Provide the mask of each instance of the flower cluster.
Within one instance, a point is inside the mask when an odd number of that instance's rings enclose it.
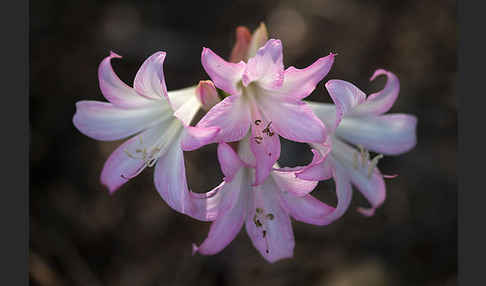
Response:
[[[212,222],[208,236],[200,245],[193,245],[193,252],[207,255],[218,253],[232,241],[244,225],[254,245],[265,259],[272,262],[292,256],[295,242],[290,218],[315,225],[326,225],[341,217],[350,206],[353,184],[366,198],[372,207],[358,209],[369,217],[385,200],[384,176],[377,168],[378,160],[385,155],[397,155],[409,150],[416,145],[416,117],[406,114],[386,114],[398,97],[399,82],[396,76],[388,71],[378,69],[370,79],[383,75],[387,77],[386,86],[380,91],[368,96],[351,83],[340,80],[328,80],[325,86],[334,104],[307,102],[302,99],[310,95],[331,69],[336,55],[332,53],[317,60],[305,69],[290,67],[284,70],[281,40],[270,39],[263,24],[252,34],[244,26],[236,29],[237,40],[230,57],[230,62],[225,60],[206,47],[202,50],[201,63],[211,80],[200,81],[198,85],[175,91],[167,91],[163,70],[166,52],[157,52],[145,61],[137,73],[132,88],[122,82],[111,67],[111,59],[121,57],[113,52],[101,62],[98,72],[100,88],[108,102],[88,101],[77,102],[73,123],[81,133],[98,140],[116,140],[132,136],[112,153],[103,167],[101,181],[111,193],[148,167],[155,166],[154,177],[155,187],[165,202],[174,210],[199,220]],[[216,142],[218,159],[224,178],[223,182],[207,193],[192,192],[188,188],[186,178],[183,153]],[[306,166],[290,168],[279,166],[277,162],[281,152],[280,137],[310,145],[314,154],[313,161]],[[326,204],[311,195],[318,181],[334,179],[338,201],[336,208]],[[199,109],[206,113],[198,123],[192,122]],[[371,159],[368,150],[379,153]]]

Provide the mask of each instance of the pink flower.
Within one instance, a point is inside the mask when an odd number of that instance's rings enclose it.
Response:
[[[294,240],[290,217],[303,222],[319,225],[329,224],[327,217],[335,209],[321,202],[309,194],[316,186],[317,182],[302,180],[295,177],[296,168],[273,169],[262,184],[255,186],[251,184],[256,171],[252,168],[247,167],[230,146],[221,142],[218,146],[218,158],[225,177],[224,182],[206,195],[207,208],[214,220],[210,228],[208,236],[199,247],[193,245],[193,251],[207,255],[216,254],[225,248],[236,236],[244,224],[247,232],[254,245],[265,259],[272,262],[293,256]]]
[[[203,127],[218,127],[221,131],[214,137],[214,142],[229,142],[238,141],[245,137],[250,129],[251,134],[250,147],[255,157],[255,185],[261,184],[269,174],[280,155],[280,145],[279,136],[298,142],[311,142],[320,143],[325,141],[326,137],[325,127],[319,119],[315,116],[310,108],[302,99],[308,96],[331,68],[334,58],[333,54],[319,59],[310,66],[304,69],[298,69],[291,67],[284,70],[283,65],[282,46],[280,40],[270,39],[249,58],[247,62],[232,63],[226,61],[207,48],[203,48],[201,61],[204,68],[216,86],[230,95],[210,110],[196,126]],[[267,34],[260,31],[260,35],[254,35],[248,45],[247,55],[251,55],[252,51],[260,40]],[[243,35],[241,51],[246,49],[247,36]],[[240,51],[233,53],[234,58],[244,58],[244,53]]]
[[[110,155],[103,168],[101,175],[101,182],[108,187],[109,192],[112,193],[129,180],[138,175],[144,168],[155,166],[154,180],[158,191],[166,202],[174,209],[205,221],[208,217],[200,217],[195,211],[195,195],[188,191],[184,167],[183,150],[194,150],[211,141],[218,131],[216,127],[202,128],[188,126],[202,104],[197,100],[205,95],[196,95],[196,87],[191,87],[171,92],[167,92],[162,66],[166,55],[165,52],[158,52],[148,58],[143,64],[136,75],[133,88],[128,86],[120,80],[111,67],[111,58],[122,58],[113,52],[101,62],[98,71],[100,88],[104,96],[109,102],[89,101],[80,101],[76,103],[76,112],[73,118],[73,123],[80,132],[97,140],[108,141],[120,139],[135,135],[120,146]]]
[[[325,144],[311,144],[315,149],[312,163],[295,174],[299,178],[309,180],[325,180],[332,177],[336,183],[338,203],[334,216],[338,217],[345,213],[351,200],[351,184],[355,185],[371,204],[371,208],[359,208],[358,211],[367,216],[373,215],[375,209],[384,202],[386,193],[383,176],[376,166],[383,154],[390,155],[397,155],[405,152],[416,146],[416,128],[417,120],[415,116],[407,114],[390,114],[384,115],[392,106],[398,96],[399,90],[399,81],[393,73],[383,70],[377,70],[371,78],[371,80],[380,75],[387,75],[387,83],[381,91],[367,96],[351,83],[340,80],[331,80],[326,83],[326,87],[335,104],[309,103],[315,113],[329,128],[330,135]],[[372,159],[366,149],[381,153]],[[359,148],[357,149],[343,141],[348,141]]]

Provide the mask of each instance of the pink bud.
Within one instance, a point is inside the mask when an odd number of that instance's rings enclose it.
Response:
[[[230,58],[230,62],[234,62],[237,63],[241,61],[242,60],[246,62],[248,58],[247,57],[249,46],[251,39],[251,34],[249,30],[249,29],[244,26],[238,26],[236,29],[236,42],[234,46],[233,47]]]
[[[207,111],[213,107],[215,105],[220,102],[220,98],[219,97],[216,89],[212,81],[208,80],[204,80],[206,81],[200,81],[196,89],[196,94],[198,98],[202,105],[202,108]]]

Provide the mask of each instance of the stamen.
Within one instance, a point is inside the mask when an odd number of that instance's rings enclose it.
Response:
[[[274,215],[271,213],[270,213],[266,215],[266,218],[270,219],[268,220],[273,220],[274,219]]]
[[[368,170],[368,178],[371,178],[372,172],[373,170],[376,166],[378,162],[382,157],[383,159],[383,155],[381,154],[379,154],[373,158],[370,163]]]
[[[358,169],[359,163],[359,155],[358,151],[355,151],[353,154],[353,167],[354,169]]]
[[[260,124],[262,121],[258,119],[254,121],[255,125],[258,125],[256,126],[260,125]]]
[[[261,144],[263,139],[263,137],[259,136],[255,136],[254,139],[257,144]]]

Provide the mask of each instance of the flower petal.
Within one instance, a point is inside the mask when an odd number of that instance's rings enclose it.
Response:
[[[295,219],[299,221],[311,224],[318,225],[324,225],[323,219],[331,214],[334,210],[334,208],[324,203],[312,196],[308,194],[303,196],[296,196],[291,193],[285,193],[283,192],[279,194],[282,199],[283,206],[290,215]]]
[[[127,85],[122,81],[120,79],[113,70],[111,63],[111,58],[122,58],[114,52],[110,52],[110,56],[106,57],[100,64],[98,70],[98,77],[101,91],[106,99],[116,106],[127,108],[139,107],[147,105],[152,103],[152,100],[140,95],[132,88]]]
[[[211,143],[219,131],[219,128],[215,127],[201,128],[200,127],[186,126],[182,136],[181,147],[183,151],[190,151],[195,150],[201,147]]]
[[[296,176],[295,172],[283,171],[279,171],[278,169],[274,169],[271,174],[273,179],[282,193],[288,193],[293,196],[304,196],[310,193],[318,185],[318,181],[303,180],[297,177]]]
[[[178,108],[174,110],[174,104],[172,107],[174,111],[174,115],[186,126],[190,125],[191,122],[196,115],[200,108],[201,104],[196,95],[195,91],[195,87],[191,87],[193,88],[188,88],[184,89],[184,95],[180,96],[181,102],[183,98],[186,101],[177,104]],[[171,97],[175,99],[175,96]],[[181,93],[178,95],[182,95]]]
[[[248,86],[252,81],[257,81],[258,85],[264,88],[277,88],[282,85],[284,77],[282,45],[280,40],[270,39],[266,44],[257,51],[256,55],[248,60],[245,72],[243,75],[242,82],[244,86]]]
[[[259,185],[265,180],[270,173],[274,165],[280,156],[281,147],[278,135],[273,132],[271,128],[271,123],[259,113],[258,108],[253,108],[251,134],[252,136],[249,141],[251,150],[255,158],[255,180],[254,185]]]
[[[242,61],[246,61],[247,59],[247,55],[251,39],[251,34],[247,27],[242,26],[238,26],[236,29],[236,42],[234,46],[233,47],[230,57],[230,62],[236,63]]]
[[[270,262],[275,262],[281,259],[292,257],[295,243],[290,219],[285,210],[281,207],[278,192],[280,192],[271,178],[268,178],[265,183],[254,188],[250,195],[250,199],[248,207],[248,213],[245,224],[247,232],[250,237],[255,248],[257,248],[263,257]]]
[[[271,96],[261,96],[258,101],[265,116],[272,122],[272,126],[279,135],[289,140],[304,143],[323,143],[326,139],[326,130],[324,125],[314,114],[309,106],[305,102],[291,101],[285,101],[279,100],[275,97]]]
[[[196,126],[201,127],[216,127],[220,128],[220,131],[214,140],[217,142],[229,142],[241,140],[247,133],[250,126],[250,114],[249,109],[243,98],[238,96],[229,96],[212,108],[199,122]]]
[[[149,129],[134,137],[126,141],[115,150],[108,158],[103,167],[101,174],[101,183],[107,187],[110,193],[112,193],[129,180],[141,172],[146,165],[146,161],[142,159],[140,154],[142,150],[151,150],[161,135],[164,129],[165,128],[161,125]]]
[[[207,48],[203,48],[201,59],[202,64],[205,70],[208,74],[216,86],[221,89],[232,95],[239,95],[241,91],[237,88],[237,84],[241,79],[246,66],[244,62],[235,63],[231,63],[226,61],[217,55],[211,50]]]
[[[329,132],[333,132],[337,128],[341,121],[347,113],[351,112],[355,107],[363,103],[366,98],[366,94],[354,85],[352,83],[341,80],[330,80],[325,85],[335,105],[334,120],[333,125],[327,125]],[[319,117],[318,113],[315,114]],[[320,111],[322,112],[322,108]]]
[[[234,176],[239,170],[243,165],[243,163],[238,156],[231,146],[225,143],[219,143],[218,145],[217,152],[218,158],[220,165],[222,171],[225,176],[224,181],[232,181]]]
[[[313,181],[317,181],[326,180],[332,177],[332,167],[329,162],[325,160],[329,154],[331,150],[330,145],[320,144],[311,144],[315,149],[310,150],[314,153],[313,159],[311,163],[295,173],[296,177],[303,180]]]
[[[110,103],[95,101],[78,101],[76,104],[76,112],[73,117],[73,123],[80,132],[92,138],[105,141],[116,140],[127,137],[152,126],[160,122],[167,122],[171,115],[171,111],[165,106],[161,104],[154,104],[145,108],[127,109],[118,107]]]
[[[415,116],[406,114],[387,114],[387,115],[364,117],[350,117],[344,119],[336,130],[336,135],[356,145],[361,145],[365,148],[376,152],[385,154],[396,155],[406,152],[413,148],[416,144],[416,128],[417,120]]]
[[[387,71],[380,69],[375,71],[375,72],[371,78],[370,81],[374,80],[377,76],[382,75],[387,75],[387,81],[384,88],[380,91],[376,93],[369,95],[365,102],[357,107],[351,112],[349,116],[358,116],[379,115],[384,113],[388,111],[392,106],[396,100],[398,96],[400,88],[399,79],[392,73]]]
[[[378,207],[384,202],[386,195],[386,190],[382,175],[378,169],[370,164],[370,160],[365,160],[364,165],[362,160],[357,156],[358,151],[342,141],[334,137],[331,154],[334,160],[339,162],[347,174],[351,181],[365,197],[371,205],[372,209],[376,209]],[[339,164],[334,163],[334,167]]]
[[[257,52],[268,40],[268,32],[266,27],[264,23],[262,22],[261,22],[258,28],[253,32],[249,46],[248,51],[246,58],[247,59],[255,56]]]
[[[224,192],[224,196],[219,207],[219,214],[215,221],[211,225],[208,236],[199,247],[193,245],[193,253],[198,252],[207,255],[216,254],[225,248],[236,236],[239,232],[245,219],[248,201],[248,196],[250,192],[249,185],[248,171],[243,167],[236,175],[234,180],[229,183],[226,183],[221,191]]]
[[[286,99],[300,100],[310,95],[317,85],[328,73],[334,61],[335,54],[331,54],[321,58],[306,68],[302,69],[298,69],[292,66],[286,69],[284,73],[284,78],[282,86],[277,89],[268,89],[271,93],[282,97]]]
[[[135,77],[134,84],[135,90],[142,95],[148,98],[161,100],[160,99],[168,100],[167,99],[168,96],[163,69],[163,64],[166,56],[166,52],[157,52],[145,60]]]

